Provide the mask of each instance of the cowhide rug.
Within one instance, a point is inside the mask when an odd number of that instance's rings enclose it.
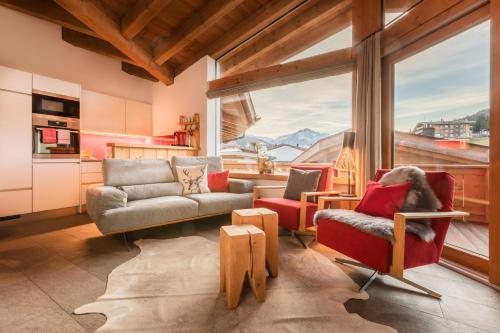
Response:
[[[280,259],[279,274],[277,278],[267,280],[267,300],[263,303],[257,303],[249,289],[244,289],[239,307],[229,311],[225,306],[225,294],[219,294],[219,244],[197,236],[164,240],[140,240],[135,243],[142,249],[139,255],[113,270],[109,275],[106,292],[93,303],[82,306],[75,310],[74,314],[101,313],[107,317],[107,321],[97,332],[308,332],[395,332],[392,328],[368,321],[355,314],[349,314],[343,304],[349,299],[368,299],[367,293],[358,294],[358,287],[342,270],[321,254],[311,249],[303,249],[283,238],[280,243]]]

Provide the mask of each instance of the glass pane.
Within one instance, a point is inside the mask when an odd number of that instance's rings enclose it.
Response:
[[[403,1],[399,0],[384,0],[384,25],[388,25],[394,22],[399,19],[415,6],[423,0],[407,0]]]
[[[352,127],[352,74],[345,74],[261,90],[221,99],[222,120],[222,135],[221,154],[224,158],[226,167],[234,170],[243,171],[257,170],[258,153],[266,153],[270,160],[275,162],[277,173],[286,173],[291,163],[314,162],[331,162],[336,159],[342,142],[342,132]]]
[[[403,61],[395,65],[395,165],[416,165],[428,170],[443,170],[453,175],[456,181],[454,209],[467,211],[471,214],[469,218],[453,221],[446,238],[447,243],[488,257],[488,211],[489,127],[489,49],[490,42],[489,22],[485,22]]]

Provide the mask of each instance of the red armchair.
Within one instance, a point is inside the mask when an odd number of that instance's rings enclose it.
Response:
[[[419,289],[436,298],[440,299],[441,295],[435,292],[404,278],[402,272],[406,269],[437,263],[441,255],[447,231],[452,217],[468,217],[468,213],[453,211],[454,178],[445,172],[426,172],[426,178],[444,207],[438,212],[400,213],[394,214],[394,245],[384,239],[362,231],[346,224],[322,218],[318,220],[317,235],[317,241],[358,261],[358,262],[337,258],[336,261],[343,264],[349,264],[366,268],[373,269],[374,273],[360,289],[361,292],[366,289],[379,274],[386,274]],[[430,219],[436,234],[435,240],[428,243],[413,234],[405,232],[406,219]],[[342,200],[348,200],[348,205],[351,210],[360,198],[319,198],[319,209],[324,209],[327,204]],[[375,180],[379,180],[388,170],[379,170],[376,174]]]
[[[306,233],[306,229],[313,226],[313,218],[318,206],[316,202],[308,202],[309,197],[315,197],[338,194],[338,191],[332,191],[333,183],[333,167],[329,165],[319,165],[302,164],[298,165],[293,165],[292,168],[304,170],[320,170],[321,174],[316,192],[305,192],[301,193],[301,201],[286,199],[282,197],[276,198],[260,198],[262,189],[285,189],[287,186],[255,186],[253,192],[254,196],[253,205],[256,208],[264,207],[272,210],[278,213],[278,221],[279,225],[291,231],[293,236],[297,238],[305,249],[306,245],[300,237],[299,233]]]

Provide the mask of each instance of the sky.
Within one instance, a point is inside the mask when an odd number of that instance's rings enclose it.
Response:
[[[396,64],[395,69],[395,126],[398,130],[409,131],[420,121],[460,118],[489,107],[489,21],[488,21]],[[246,132],[248,134],[275,138],[280,135],[292,133],[305,127],[320,132],[332,134],[351,128],[352,92],[352,74],[331,77],[250,92],[257,115],[262,118]],[[351,46],[352,28],[348,28],[287,60],[286,62]]]

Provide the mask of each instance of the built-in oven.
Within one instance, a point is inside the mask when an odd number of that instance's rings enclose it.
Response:
[[[33,113],[32,118],[33,157],[35,159],[73,158],[80,158],[80,144],[79,119],[49,115],[45,114]]]
[[[80,103],[78,99],[63,96],[53,95],[43,93],[43,94],[37,91],[33,91],[32,98],[32,112],[38,114],[50,115],[53,116],[80,119]]]

